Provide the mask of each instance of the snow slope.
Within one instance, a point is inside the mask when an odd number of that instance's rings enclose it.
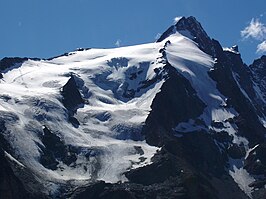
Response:
[[[216,87],[216,83],[208,76],[208,71],[212,70],[214,64],[214,60],[208,55],[203,52],[198,48],[196,43],[192,42],[189,38],[183,37],[177,32],[169,37],[171,44],[167,46],[166,50],[168,62],[177,69],[184,77],[188,79],[200,98],[207,106],[202,114],[199,119],[203,120],[206,125],[207,125],[208,129],[212,129],[212,122],[221,122],[224,124],[225,128],[230,129],[229,133],[234,136],[234,143],[240,144],[241,142],[245,143],[248,148],[248,144],[247,140],[236,135],[236,130],[234,126],[228,122],[225,122],[229,119],[231,119],[239,114],[232,108],[226,108],[226,97],[222,95]],[[179,133],[193,131],[197,130],[193,126],[193,121],[189,120],[188,123],[181,123],[177,126],[175,130],[179,132]],[[198,129],[202,128],[198,125],[196,125]],[[219,131],[219,128],[214,130]]]
[[[167,61],[181,73],[184,77],[188,79],[200,98],[207,106],[199,119],[203,120],[206,125],[201,128],[213,129],[212,122],[222,122],[225,127],[234,138],[234,143],[243,143],[248,151],[248,143],[246,139],[236,135],[236,127],[226,121],[238,114],[233,108],[225,108],[226,99],[216,88],[215,82],[209,77],[207,72],[213,68],[214,60],[198,48],[197,44],[183,34],[176,32],[161,42],[111,49],[93,49],[72,52],[67,55],[48,60],[37,61],[29,60],[23,63],[20,67],[5,71],[4,78],[0,80],[0,112],[5,121],[5,125],[8,130],[4,135],[13,147],[14,154],[5,153],[12,161],[30,169],[44,186],[49,187],[48,194],[55,194],[59,188],[58,183],[67,183],[80,184],[98,180],[109,182],[128,181],[124,175],[127,170],[137,168],[151,163],[151,158],[159,148],[147,144],[141,134],[142,127],[149,113],[152,102],[165,80],[159,79],[150,85],[140,87],[146,81],[156,78],[156,70],[164,66],[160,49],[165,48]],[[45,167],[40,162],[43,144],[40,138],[43,134],[43,126],[47,127],[62,140],[64,144],[78,149],[76,162],[67,166],[62,160],[54,171]],[[71,76],[74,76],[80,92],[86,103],[80,106],[74,115],[80,124],[77,128],[68,122],[68,112],[62,103],[61,89],[67,83]],[[175,129],[178,135],[195,130],[193,120],[178,125]],[[124,93],[128,91],[128,97]],[[134,95],[130,94],[134,91]]]
[[[174,129],[177,137],[182,137],[182,134],[192,132],[203,130],[215,130],[216,132],[227,131],[233,138],[233,143],[244,146],[247,153],[249,150],[249,142],[245,137],[238,135],[238,130],[236,126],[228,121],[239,115],[235,109],[226,107],[226,97],[222,95],[216,86],[216,83],[209,77],[208,72],[213,68],[215,61],[211,57],[200,50],[197,46],[197,44],[191,41],[191,37],[180,37],[182,33],[176,32],[167,38],[172,42],[166,48],[167,59],[171,65],[175,67],[184,77],[188,79],[202,101],[207,105],[202,115],[198,119],[203,120],[205,125],[201,126],[191,119],[189,121],[180,123]],[[240,168],[239,159],[234,160],[230,159],[229,163],[230,167],[228,171],[229,173],[242,190],[249,196],[251,196],[251,189],[248,185],[254,181],[252,176],[243,168],[243,162]],[[222,123],[222,128],[213,127],[213,123]],[[218,148],[221,150],[227,150],[223,145],[216,143]]]

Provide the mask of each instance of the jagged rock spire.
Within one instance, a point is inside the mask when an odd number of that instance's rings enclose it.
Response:
[[[173,25],[166,30],[157,41],[158,42],[162,41],[163,40],[171,35],[176,33],[177,32],[185,36],[189,34],[187,34],[188,31],[190,36],[191,35],[190,39],[191,39],[196,42],[199,46],[199,48],[208,54],[212,55],[213,53],[212,47],[213,45],[211,38],[209,37],[201,25],[196,19],[195,17],[191,16],[189,17],[183,17],[179,20]]]

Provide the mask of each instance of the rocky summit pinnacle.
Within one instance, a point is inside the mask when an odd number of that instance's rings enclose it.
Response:
[[[168,28],[156,42],[141,45],[110,49],[80,49],[47,59],[27,58],[5,58],[0,61],[0,198],[9,199],[61,198],[82,199],[105,199],[109,198],[150,199],[159,198],[176,199],[262,199],[266,198],[266,137],[266,82],[265,78],[266,55],[256,60],[249,66],[243,62],[237,45],[230,48],[224,47],[216,40],[210,38],[195,17],[182,17],[175,24]]]
[[[208,55],[211,52],[209,48],[212,46],[210,38],[202,27],[200,23],[197,21],[195,17],[191,16],[189,17],[184,17],[180,18],[177,22],[166,30],[157,41],[158,42],[159,42],[170,36],[171,34],[175,34],[177,32],[187,37],[196,42],[203,51],[207,51]]]

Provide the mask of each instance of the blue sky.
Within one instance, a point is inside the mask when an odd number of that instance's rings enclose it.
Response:
[[[47,58],[71,51],[79,47],[111,48],[117,45],[124,46],[145,43],[154,41],[157,34],[163,32],[173,23],[173,19],[177,16],[195,16],[202,25],[210,37],[217,39],[224,46],[230,46],[238,44],[244,61],[249,64],[252,60],[261,56],[264,52],[264,46],[263,42],[266,38],[266,0],[260,0],[253,1],[245,0],[221,0],[217,1],[211,0],[138,0],[131,1],[127,0],[44,0],[0,0],[0,5],[1,9],[0,16],[0,58],[7,56],[21,56]],[[262,49],[256,52],[259,44]],[[253,18],[253,24],[250,25]]]

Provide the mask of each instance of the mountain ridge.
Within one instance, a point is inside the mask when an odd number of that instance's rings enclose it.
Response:
[[[223,49],[219,42],[209,37],[195,17],[183,17],[172,26],[154,43],[114,49],[87,49],[74,51],[51,59],[5,58],[0,61],[1,76],[0,89],[2,93],[0,97],[1,157],[9,167],[0,167],[0,174],[8,170],[9,175],[1,180],[0,195],[7,198],[19,198],[17,192],[25,193],[24,198],[156,198],[264,198],[266,194],[264,186],[266,181],[266,164],[263,158],[265,141],[265,104],[264,77],[265,55],[249,66],[245,65],[237,48]],[[7,193],[5,186],[15,191],[11,194]]]

